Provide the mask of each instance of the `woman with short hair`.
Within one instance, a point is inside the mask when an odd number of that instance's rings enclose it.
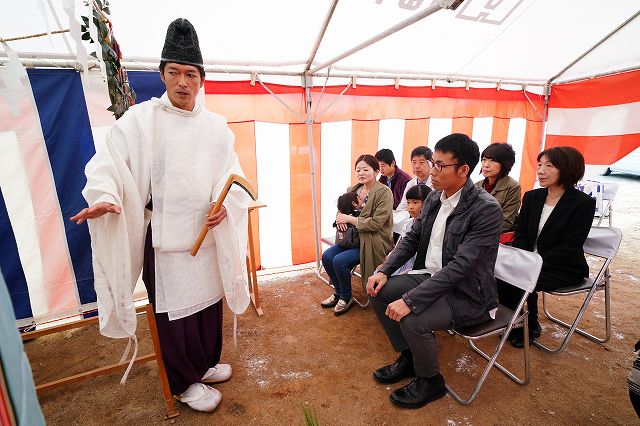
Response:
[[[541,335],[541,328],[538,320],[537,291],[552,291],[558,288],[580,284],[589,274],[589,268],[583,252],[583,245],[589,233],[595,211],[595,200],[574,187],[583,176],[585,169],[584,156],[573,147],[554,147],[542,151],[538,156],[537,176],[541,188],[532,190],[525,193],[516,226],[514,247],[538,253],[544,261],[535,290],[527,299],[530,342]],[[522,296],[522,291],[498,280],[498,292],[500,303],[514,310]],[[519,328],[512,331],[509,340],[514,347],[523,347],[523,329]]]
[[[521,198],[521,188],[519,182],[508,176],[515,162],[515,152],[509,143],[493,143],[483,150],[481,157],[481,168],[480,172],[484,177],[484,179],[475,183],[476,186],[483,188],[495,198],[503,209],[503,233],[513,231],[520,206]]]

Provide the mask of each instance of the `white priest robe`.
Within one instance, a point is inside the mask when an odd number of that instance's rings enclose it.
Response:
[[[223,116],[209,112],[198,103],[192,112],[174,108],[166,94],[160,99],[156,98],[131,107],[114,125],[106,140],[86,166],[87,183],[82,193],[90,206],[100,202],[108,202],[121,207],[121,214],[108,214],[89,221],[92,244],[95,282],[99,312],[100,330],[103,335],[119,338],[135,336],[136,318],[132,295],[142,267],[144,241],[146,228],[145,207],[149,200],[153,200],[152,226],[156,279],[156,312],[168,312],[170,320],[186,317],[218,302],[224,295],[230,309],[236,314],[244,312],[249,303],[246,257],[248,195],[236,185],[232,187],[223,204],[227,210],[227,218],[209,232],[197,255],[192,257],[189,251],[204,223],[211,202],[215,201],[230,174],[243,174],[233,148],[234,137]]]

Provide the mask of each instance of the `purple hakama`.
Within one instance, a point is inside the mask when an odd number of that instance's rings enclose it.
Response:
[[[201,311],[181,319],[169,321],[167,313],[155,313],[155,280],[154,249],[152,245],[152,238],[151,225],[149,225],[145,241],[142,279],[147,290],[149,301],[153,304],[162,353],[171,390],[174,395],[180,395],[191,385],[199,382],[210,367],[214,367],[220,360],[222,344],[223,300]]]

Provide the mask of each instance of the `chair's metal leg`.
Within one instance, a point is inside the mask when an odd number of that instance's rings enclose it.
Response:
[[[321,274],[323,267],[324,266],[320,265],[315,272],[316,276],[322,281],[326,284],[333,288],[333,285],[325,278],[321,275]]]
[[[570,324],[555,317],[549,312],[546,301],[545,293],[543,291],[543,310],[548,319],[555,323],[569,329],[559,347],[554,349],[543,344],[537,340],[533,342],[535,346],[549,353],[559,353],[565,350],[572,335],[575,332],[589,339],[598,343],[606,343],[610,338],[610,301],[609,297],[610,293],[609,286],[608,271],[607,269],[605,281],[605,337],[601,338],[593,335],[577,327],[591,300],[598,286],[593,286],[591,290],[586,295],[582,305],[573,323]]]
[[[360,301],[355,297],[353,297],[353,298],[357,305],[364,309],[368,307],[369,303],[370,303],[368,299],[366,299],[368,300],[364,303]]]
[[[359,306],[364,309],[368,307],[369,303],[369,301],[368,296],[366,302],[364,302],[364,303],[360,301],[354,296],[353,298],[356,303]],[[352,275],[362,278],[361,274],[357,271],[356,270],[356,269],[358,265],[357,265],[351,270]],[[361,278],[361,281],[363,292],[366,298],[367,293],[366,290],[366,282],[364,282]]]
[[[525,310],[524,315],[524,353],[525,375],[524,379],[521,379],[505,367],[500,364],[496,360],[507,340],[509,334],[513,327],[507,327],[500,341],[493,354],[490,356],[483,351],[475,344],[473,340],[469,340],[469,344],[473,350],[484,358],[488,362],[481,376],[467,400],[463,398],[448,385],[446,385],[447,390],[452,397],[461,404],[466,405],[471,403],[476,398],[479,391],[489,373],[494,366],[518,384],[525,385],[529,383],[530,379],[530,365],[529,356],[528,333],[528,323],[527,316],[528,314]]]

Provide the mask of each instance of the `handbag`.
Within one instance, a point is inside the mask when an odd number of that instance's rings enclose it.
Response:
[[[359,248],[360,244],[359,233],[357,227],[351,224],[347,224],[347,230],[343,231],[336,229],[335,244],[341,247],[346,249]]]

